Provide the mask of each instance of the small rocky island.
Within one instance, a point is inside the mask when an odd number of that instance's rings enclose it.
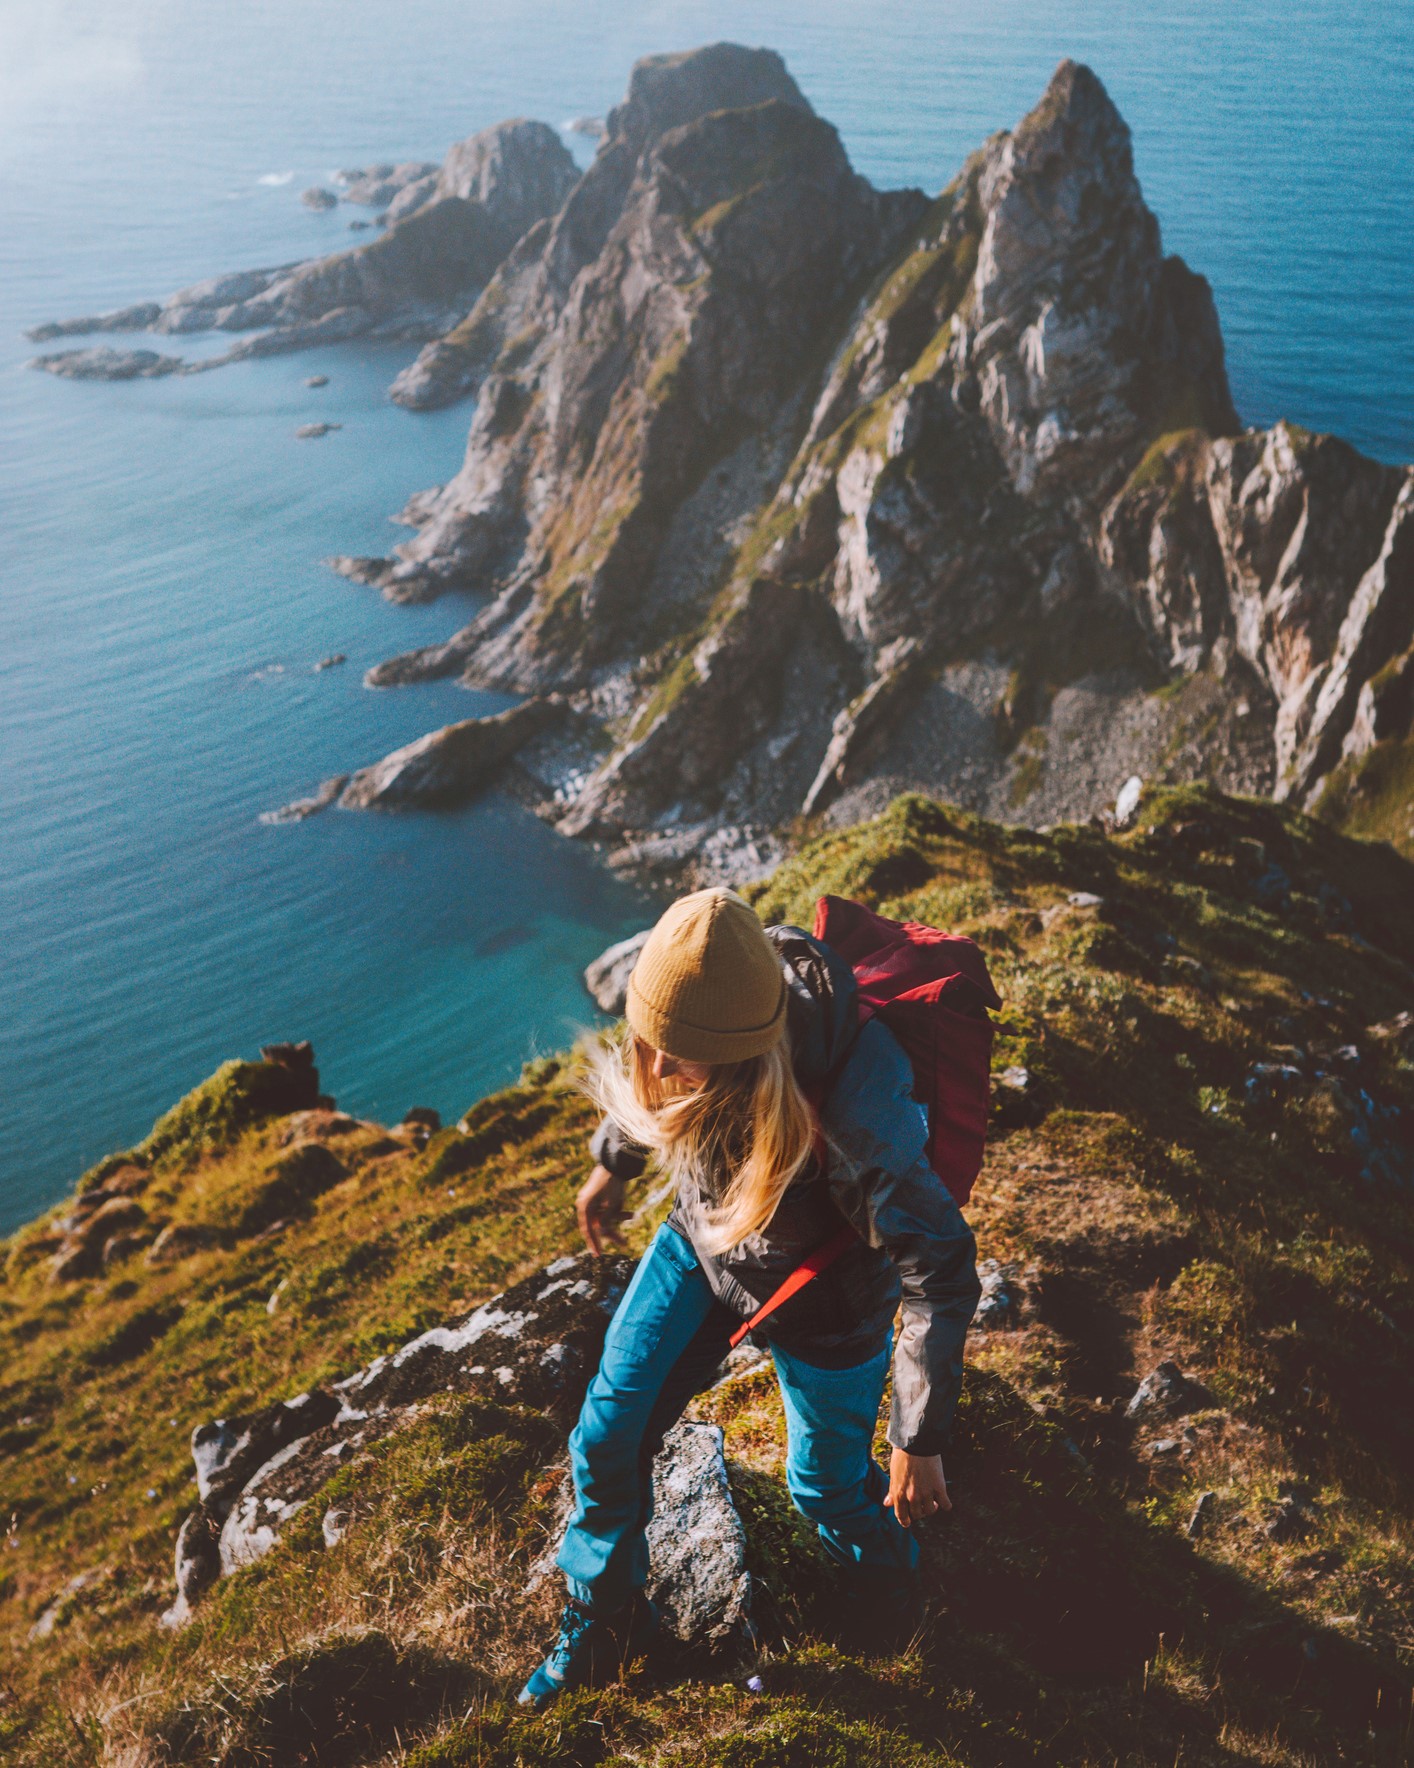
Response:
[[[555,132],[543,124],[515,118],[455,144],[439,167],[419,162],[344,173],[344,200],[385,207],[385,232],[365,246],[303,262],[218,276],[168,295],[104,314],[37,325],[26,334],[36,343],[95,333],[147,332],[170,335],[218,332],[249,334],[217,355],[192,360],[145,350],[92,346],[40,355],[32,366],[66,377],[114,379],[211,370],[229,362],[355,338],[417,339],[438,337],[473,304],[510,248],[537,221],[556,211],[578,176],[572,159]],[[332,191],[305,192],[307,206],[326,209],[338,201]]]

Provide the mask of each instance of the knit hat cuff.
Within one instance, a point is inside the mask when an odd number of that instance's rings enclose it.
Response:
[[[780,990],[775,1011],[767,1023],[744,1029],[721,1030],[692,1024],[653,1005],[643,996],[631,975],[626,996],[626,1017],[632,1030],[647,1045],[679,1060],[715,1065],[741,1062],[765,1053],[776,1046],[783,1033],[786,1016],[786,988],[784,976],[780,977]]]

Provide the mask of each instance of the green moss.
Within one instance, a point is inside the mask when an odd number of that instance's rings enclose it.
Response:
[[[1387,841],[1408,857],[1414,858],[1414,737],[1386,739],[1361,755],[1342,761],[1327,779],[1315,808],[1315,814],[1344,832],[1367,839]]]
[[[1048,738],[1044,729],[1033,727],[1023,734],[1018,744],[1017,760],[1009,787],[1009,801],[1015,808],[1023,805],[1039,788],[1045,775],[1048,750]]]
[[[184,1309],[179,1301],[138,1308],[113,1330],[104,1334],[87,1352],[86,1361],[94,1368],[109,1368],[128,1362],[144,1354],[182,1317]]]
[[[672,397],[679,387],[690,343],[690,334],[686,329],[675,334],[668,344],[657,354],[645,382],[645,394],[651,401],[662,403]]]
[[[689,224],[691,231],[695,233],[710,233],[726,222],[741,205],[749,193],[745,192],[738,192],[716,203],[692,218]]]
[[[283,1064],[234,1060],[228,1062],[157,1121],[149,1135],[134,1152],[141,1161],[163,1168],[229,1146],[244,1130],[268,1117],[313,1106],[316,1102],[312,1071],[287,1067]]]
[[[699,1768],[947,1768],[958,1760],[949,1754],[919,1746],[904,1735],[865,1720],[854,1720],[816,1710],[802,1701],[779,1704],[760,1721],[734,1736],[713,1740],[675,1758]]]
[[[1152,488],[1167,490],[1175,485],[1198,458],[1208,439],[1205,430],[1195,425],[1168,429],[1151,443],[1130,476],[1125,488],[1126,495]]]
[[[674,667],[661,679],[637,716],[630,730],[628,740],[632,742],[640,741],[648,732],[699,680],[698,672],[691,653],[680,658]]]

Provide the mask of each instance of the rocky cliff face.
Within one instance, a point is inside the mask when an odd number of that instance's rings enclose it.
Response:
[[[1280,424],[1271,431],[1215,440],[1191,430],[1162,440],[1105,514],[1101,530],[1101,557],[1138,592],[1137,607],[1156,648],[1174,669],[1195,673],[1229,650],[1251,667],[1273,697],[1274,795],[1314,804],[1326,777],[1343,755],[1361,755],[1382,737],[1409,735],[1409,712],[1391,705],[1384,721],[1356,718],[1362,695],[1374,710],[1374,677],[1414,642],[1414,471],[1380,466],[1336,440]]]
[[[1194,780],[1291,799],[1414,849],[1414,710],[1406,659],[1414,650],[1414,469],[1381,466],[1329,436],[1243,431],[1229,392],[1209,285],[1163,246],[1134,174],[1128,129],[1091,70],[1063,62],[1033,112],[979,149],[938,199],[871,188],[773,52],[720,44],[638,63],[583,178],[546,125],[517,119],[459,143],[439,168],[416,162],[342,175],[347,199],[387,204],[385,232],[366,246],[308,263],[223,277],[114,314],[38,328],[41,338],[88,331],[243,331],[230,351],[200,360],[100,346],[54,352],[37,365],[70,378],[129,378],[198,371],[238,357],[364,334],[427,339],[390,394],[411,409],[476,396],[464,464],[449,483],[414,496],[399,517],[416,532],[387,557],[336,557],[336,569],[400,602],[470,591],[481,611],[446,642],[381,663],[367,677],[378,688],[452,675],[471,685],[569,697],[577,716],[522,756],[541,806],[565,832],[611,842],[623,863],[705,878],[760,875],[799,818],[848,821],[913,788],[1030,824],[1106,811],[1127,779]]]
[[[794,399],[811,354],[925,206],[921,195],[880,196],[852,172],[834,130],[815,117],[776,55],[723,47],[641,64],[590,171],[532,253],[516,254],[470,318],[462,347],[497,353],[481,388],[464,467],[451,484],[410,511],[420,531],[391,561],[344,561],[345,568],[400,598],[502,584],[496,603],[452,651],[410,667],[423,671],[469,662],[481,681],[528,688],[542,681],[588,688],[598,663],[642,651],[655,629],[666,638],[683,616],[664,609],[652,575],[673,518],[707,472],[748,437],[769,436]]]
[[[591,771],[545,757],[560,825],[711,872],[707,843],[736,856],[800,814],[851,816],[910,786],[1031,822],[1100,810],[1127,776],[1196,777],[1314,802],[1330,769],[1365,742],[1356,707],[1373,675],[1414,640],[1407,514],[1414,480],[1329,439],[1242,431],[1227,388],[1220,328],[1206,281],[1164,250],[1133,172],[1128,130],[1093,72],[1066,62],[1019,128],[989,140],[936,202],[865,186],[774,56],[724,47],[640,64],[592,168],[556,218],[521,241],[466,322],[425,351],[394,393],[417,405],[480,389],[463,470],[404,512],[419,532],[390,559],[340,562],[394,598],[424,598],[450,586],[486,592],[485,610],[451,641],[373,670],[374,686],[445,674],[521,690],[566,689],[607,727],[611,752]],[[1404,735],[1394,695],[1383,724]]]

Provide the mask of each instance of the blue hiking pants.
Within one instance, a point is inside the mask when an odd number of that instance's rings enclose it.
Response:
[[[652,1463],[665,1435],[722,1360],[738,1320],[714,1297],[690,1243],[673,1228],[659,1228],[610,1324],[600,1362],[569,1444],[576,1505],[557,1558],[573,1596],[604,1612],[615,1610],[647,1582],[648,1560],[645,1532],[652,1513]],[[796,1506],[817,1525],[825,1550],[839,1563],[906,1572],[917,1564],[917,1543],[881,1503],[888,1485],[871,1452],[890,1349],[887,1340],[873,1357],[851,1368],[822,1369],[773,1347],[788,1429],[787,1484]]]

